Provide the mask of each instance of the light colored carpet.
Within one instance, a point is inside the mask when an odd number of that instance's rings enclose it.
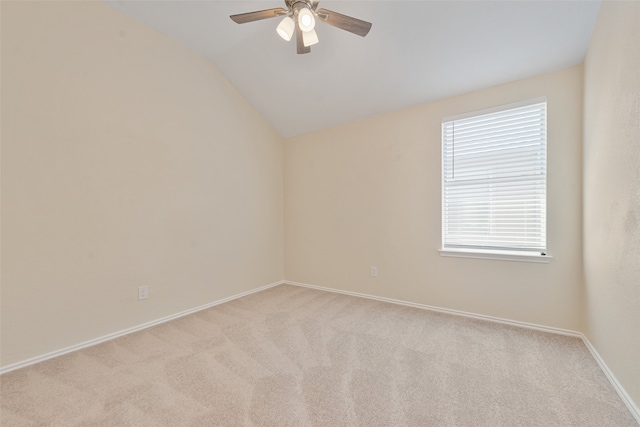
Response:
[[[233,426],[250,425],[281,426],[638,426],[580,339],[527,330],[354,297],[286,285],[282,285],[182,318],[1,376],[1,426],[183,426]]]

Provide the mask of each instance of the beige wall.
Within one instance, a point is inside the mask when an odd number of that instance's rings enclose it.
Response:
[[[99,2],[2,2],[2,125],[2,307],[2,366],[131,327],[283,279],[282,141],[210,62]],[[137,286],[150,286],[150,299],[137,302]]]
[[[582,279],[581,220],[582,67],[578,66],[548,74],[289,139],[285,141],[285,276],[288,280],[328,287],[573,330],[579,329]],[[532,98],[546,96],[548,100],[548,248],[554,260],[548,264],[441,257],[437,251],[441,243],[441,122],[443,117]],[[378,278],[369,277],[372,264],[379,268]]]
[[[589,339],[636,404],[640,405],[640,47],[640,2],[606,2],[602,4],[585,63],[584,144],[584,220],[585,307],[584,330]]]

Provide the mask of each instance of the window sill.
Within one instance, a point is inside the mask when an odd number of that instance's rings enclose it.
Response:
[[[439,249],[440,256],[480,259],[486,259],[521,262],[546,263],[550,263],[553,258],[549,255],[540,255],[540,253],[534,252],[521,252],[499,251],[475,249],[447,249]]]

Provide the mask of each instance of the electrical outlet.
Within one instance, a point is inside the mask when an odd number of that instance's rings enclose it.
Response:
[[[138,299],[141,300],[147,299],[149,293],[148,286],[140,286],[138,289]]]
[[[378,273],[377,267],[375,266],[371,266],[370,273],[372,277],[377,277]]]

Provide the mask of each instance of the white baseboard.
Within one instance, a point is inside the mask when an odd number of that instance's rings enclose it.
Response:
[[[432,311],[498,323],[545,332],[581,338],[585,345],[611,384],[635,419],[640,425],[640,411],[638,407],[625,390],[585,335],[580,332],[534,324],[530,323],[483,315],[405,301],[348,291],[297,282],[284,280],[285,284],[325,291],[396,304],[417,308]]]
[[[640,410],[617,379],[588,339],[585,335],[582,335],[583,340],[587,348],[604,373],[627,407],[640,426]]]
[[[279,281],[254,289],[187,310],[123,330],[90,340],[58,350],[8,365],[0,368],[0,375],[15,370],[31,365],[101,343],[154,326],[221,304],[255,293],[286,283],[283,281]]]
[[[509,325],[546,332],[581,338],[584,336],[581,333],[569,330],[551,327],[529,323],[501,318],[439,307],[382,297],[354,292],[347,291],[285,280],[284,283],[292,285],[342,294],[364,298],[401,305],[443,313],[451,314],[471,318]]]

